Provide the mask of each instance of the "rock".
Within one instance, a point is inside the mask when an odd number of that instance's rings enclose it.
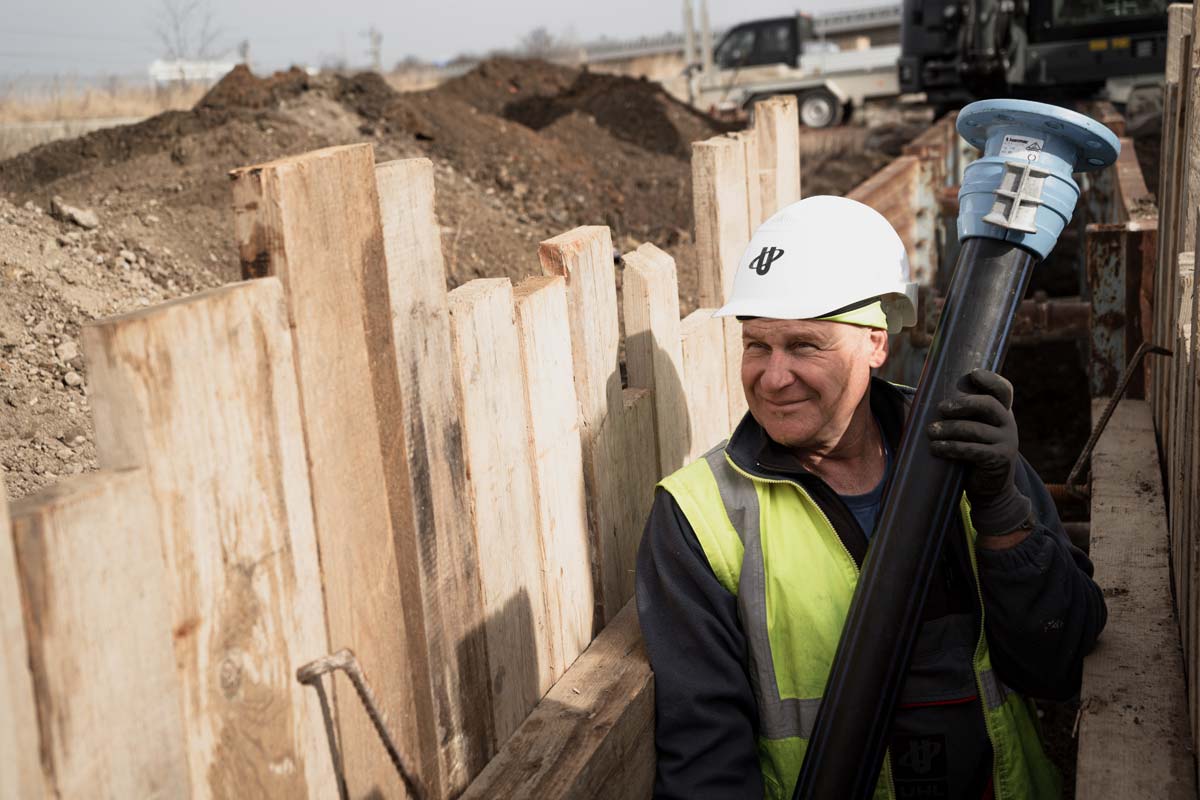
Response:
[[[125,261],[132,264],[137,262],[137,255],[133,252],[127,249],[121,249],[119,252],[119,257]]]
[[[65,204],[59,197],[55,196],[51,202],[51,215],[60,220],[70,222],[86,229],[96,229],[99,225],[99,220],[95,212],[88,209],[82,209]]]
[[[61,442],[72,447],[78,447],[85,443],[86,437],[83,427],[73,426],[68,428],[58,437]]]
[[[78,345],[73,341],[68,340],[62,343],[56,348],[55,352],[60,361],[64,362],[69,362],[73,359],[79,356]]]
[[[66,373],[63,378],[64,384],[70,387],[77,387],[83,385],[83,378],[76,372],[72,370]]]

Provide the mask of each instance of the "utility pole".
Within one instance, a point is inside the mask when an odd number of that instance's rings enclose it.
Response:
[[[695,73],[697,66],[695,26],[692,4],[691,0],[683,0],[684,48],[684,59],[685,63],[684,72],[687,88],[688,105],[694,105],[696,96],[695,83]]]
[[[701,57],[703,67],[703,71],[707,74],[711,74],[713,70],[713,49],[712,32],[710,24],[707,0],[701,0],[700,12],[701,16],[701,46],[702,50]]]
[[[383,72],[382,63],[382,34],[373,24],[365,34],[368,38],[368,50],[373,70],[379,73]]]
[[[694,20],[691,0],[683,0],[683,19],[685,44],[684,53],[685,65],[689,67],[696,62]]]

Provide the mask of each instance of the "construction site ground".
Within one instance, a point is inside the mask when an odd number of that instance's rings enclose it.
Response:
[[[658,84],[529,61],[495,59],[429,92],[398,93],[376,73],[314,77],[297,70],[259,79],[241,67],[225,77],[189,111],[170,111],[141,122],[45,145],[0,163],[0,455],[10,496],[21,497],[57,478],[97,468],[87,393],[87,376],[77,345],[80,327],[89,321],[241,278],[234,240],[228,170],[332,145],[366,141],[374,143],[377,161],[424,156],[435,162],[438,218],[451,288],[476,277],[522,278],[539,272],[536,243],[581,224],[609,224],[618,251],[651,241],[677,257],[683,314],[697,305],[696,277],[688,251],[692,247],[690,145],[729,128],[668,96]],[[922,126],[897,122],[898,115],[877,112],[868,117],[871,126],[819,133],[819,148],[803,162],[803,193],[844,193],[886,163]],[[95,228],[71,220],[70,208],[86,212],[95,214]],[[68,211],[52,207],[55,196]]]

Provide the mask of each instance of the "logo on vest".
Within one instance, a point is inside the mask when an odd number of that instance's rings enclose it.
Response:
[[[761,251],[749,264],[749,268],[754,270],[759,276],[766,275],[773,263],[783,256],[785,251],[781,248],[772,246],[768,247],[763,247]]]

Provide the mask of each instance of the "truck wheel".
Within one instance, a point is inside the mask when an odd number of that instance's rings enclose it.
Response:
[[[799,96],[799,115],[801,123],[810,128],[825,128],[839,124],[843,116],[843,107],[840,101],[830,92],[824,89],[817,89],[805,93]]]

